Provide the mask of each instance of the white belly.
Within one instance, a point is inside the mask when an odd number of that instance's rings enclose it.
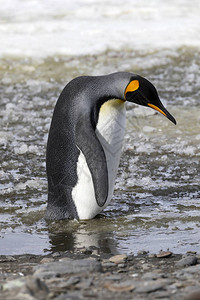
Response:
[[[108,171],[109,189],[108,197],[106,202],[103,208],[105,208],[109,203],[112,197],[114,188],[115,181],[119,164],[123,143],[125,131],[125,123],[126,119],[125,102],[121,100],[114,99],[108,101],[101,107],[100,112],[99,119],[96,130],[96,134],[104,150],[106,157]]]
[[[98,122],[96,129],[96,134],[103,148],[105,153],[108,171],[108,184],[109,188],[108,195],[105,205],[103,207],[99,207],[96,201],[95,196],[94,187],[91,174],[86,162],[86,160],[82,152],[80,153],[78,161],[77,166],[78,181],[72,192],[72,197],[75,203],[79,219],[90,219],[94,217],[104,209],[109,203],[113,195],[114,185],[121,154],[125,130],[125,102],[121,100],[114,99],[108,101],[103,104],[100,110]]]

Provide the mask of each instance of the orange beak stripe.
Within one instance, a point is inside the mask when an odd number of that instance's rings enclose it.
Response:
[[[147,104],[147,105],[152,108],[159,112],[165,116],[167,117],[167,116],[161,109],[154,105],[150,103]]]

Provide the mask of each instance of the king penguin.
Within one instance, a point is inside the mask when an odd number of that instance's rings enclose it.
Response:
[[[122,148],[125,129],[125,105],[126,101],[153,108],[161,113],[175,124],[176,122],[172,115],[168,112],[161,102],[156,89],[150,81],[136,74],[125,72],[119,72],[103,76],[84,76],[78,77],[72,80],[66,85],[58,99],[54,110],[47,143],[46,164],[48,183],[48,203],[45,217],[50,220],[67,219],[92,219],[108,205],[113,195],[114,185]]]

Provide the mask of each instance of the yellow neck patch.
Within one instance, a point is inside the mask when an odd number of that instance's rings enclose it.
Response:
[[[139,81],[138,80],[134,80],[132,81],[131,81],[128,85],[125,90],[125,97],[126,95],[127,92],[131,92],[136,91],[139,87]]]

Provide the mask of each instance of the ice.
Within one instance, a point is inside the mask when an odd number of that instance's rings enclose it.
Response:
[[[19,183],[15,186],[14,190],[18,192],[21,191],[26,190],[28,188],[34,190],[32,189],[41,190],[44,186],[45,182],[43,180],[39,179],[36,178],[36,179],[27,180],[27,181],[23,183]]]
[[[15,147],[14,150],[15,154],[19,154],[20,155],[24,154],[28,151],[28,147],[27,144],[23,143],[20,147]]]
[[[149,126],[144,126],[143,129],[144,132],[149,133],[157,131],[157,129],[153,127]]]
[[[6,137],[0,137],[0,145],[4,147],[6,147],[7,143],[7,141]]]
[[[7,85],[12,83],[12,79],[8,77],[4,77],[1,81],[3,82],[1,83]]]
[[[37,154],[38,152],[38,147],[34,145],[30,145],[28,148],[28,152],[31,153],[33,153]]]

